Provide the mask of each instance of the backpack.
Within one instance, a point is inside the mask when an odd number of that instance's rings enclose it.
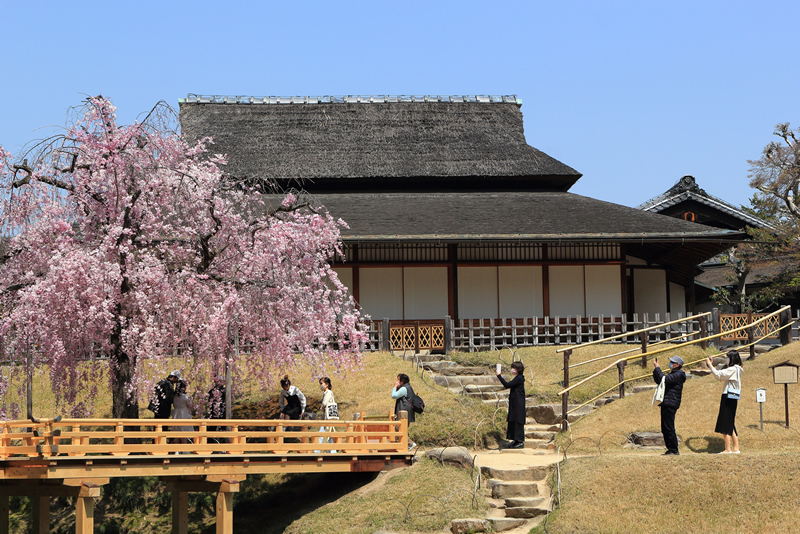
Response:
[[[409,402],[412,408],[415,413],[420,414],[424,412],[425,407],[425,403],[423,399],[414,393],[409,399]]]

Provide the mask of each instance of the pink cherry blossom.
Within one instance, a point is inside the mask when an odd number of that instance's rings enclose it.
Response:
[[[8,346],[35,348],[36,363],[49,365],[54,391],[75,413],[90,412],[90,406],[75,406],[75,392],[88,381],[97,395],[113,392],[113,417],[137,417],[139,400],[146,401],[153,385],[142,378],[143,365],[170,366],[163,360],[179,350],[220,369],[231,358],[233,340],[252,346],[248,378],[269,381],[272,364],[290,368],[300,358],[318,372],[361,366],[360,345],[367,340],[359,309],[330,266],[331,259],[342,250],[339,228],[344,225],[322,209],[307,208],[301,194],[289,194],[272,204],[262,191],[231,183],[224,174],[225,156],[208,154],[209,138],[189,147],[171,127],[170,109],[158,105],[142,123],[120,127],[111,101],[98,96],[87,100],[81,116],[59,137],[48,141],[19,162],[0,146],[0,220],[5,261],[0,265],[0,330]],[[77,363],[106,355],[112,388],[97,387],[98,374]],[[193,377],[195,390],[211,384],[211,377]]]

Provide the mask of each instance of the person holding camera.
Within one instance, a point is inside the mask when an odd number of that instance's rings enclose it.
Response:
[[[513,449],[523,449],[525,438],[526,406],[525,393],[524,364],[520,361],[514,361],[511,365],[511,370],[512,380],[506,381],[501,375],[501,365],[497,364],[496,375],[504,387],[509,390],[508,406],[507,427],[506,438],[511,441],[506,447]]]
[[[676,355],[669,359],[670,374],[665,375],[661,369],[657,357],[653,361],[653,377],[656,384],[660,384],[663,378],[665,385],[664,398],[660,405],[661,413],[661,429],[667,450],[663,455],[679,455],[677,435],[675,429],[675,415],[681,404],[683,384],[686,380],[686,376],[682,368],[684,360]]]
[[[722,393],[718,415],[715,428],[715,432],[722,434],[725,448],[720,454],[739,454],[739,442],[735,424],[735,418],[741,390],[741,382],[742,362],[739,352],[735,350],[727,351],[728,362],[727,366],[721,370],[716,369],[710,356],[706,360],[706,365],[718,381],[725,381]]]

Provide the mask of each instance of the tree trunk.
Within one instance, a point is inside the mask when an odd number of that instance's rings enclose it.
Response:
[[[121,350],[117,349],[111,356],[112,366],[111,371],[113,375],[111,381],[113,400],[112,414],[113,418],[122,418],[135,419],[139,417],[139,413],[138,400],[135,394],[129,395],[128,390],[133,381],[135,370],[135,363],[125,354]]]

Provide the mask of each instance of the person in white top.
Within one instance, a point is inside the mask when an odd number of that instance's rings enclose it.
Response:
[[[719,371],[714,367],[711,357],[707,357],[706,364],[717,380],[724,381],[718,416],[715,428],[715,432],[723,434],[725,448],[720,454],[740,454],[738,435],[735,425],[735,418],[739,399],[730,397],[740,394],[741,386],[742,360],[737,350],[731,350],[727,353],[728,361],[727,367]]]
[[[280,415],[280,419],[286,419],[297,420],[301,418],[305,411],[306,403],[306,398],[300,390],[296,386],[292,386],[288,374],[280,380],[281,390],[279,398]]]
[[[319,381],[320,388],[323,393],[321,405],[322,406],[323,420],[338,420],[338,409],[332,389],[330,378],[326,377],[321,377]],[[321,436],[319,439],[319,443],[331,443],[333,442],[332,438],[326,438]],[[323,426],[319,428],[321,432],[333,431],[334,427],[327,427]],[[328,452],[335,453],[335,450],[325,451]]]
[[[172,419],[193,419],[192,413],[193,404],[190,398],[186,392],[186,384],[183,380],[177,381],[173,403],[174,409]],[[194,431],[194,426],[171,426],[171,431]],[[192,443],[191,438],[177,438],[175,441],[182,444]]]

